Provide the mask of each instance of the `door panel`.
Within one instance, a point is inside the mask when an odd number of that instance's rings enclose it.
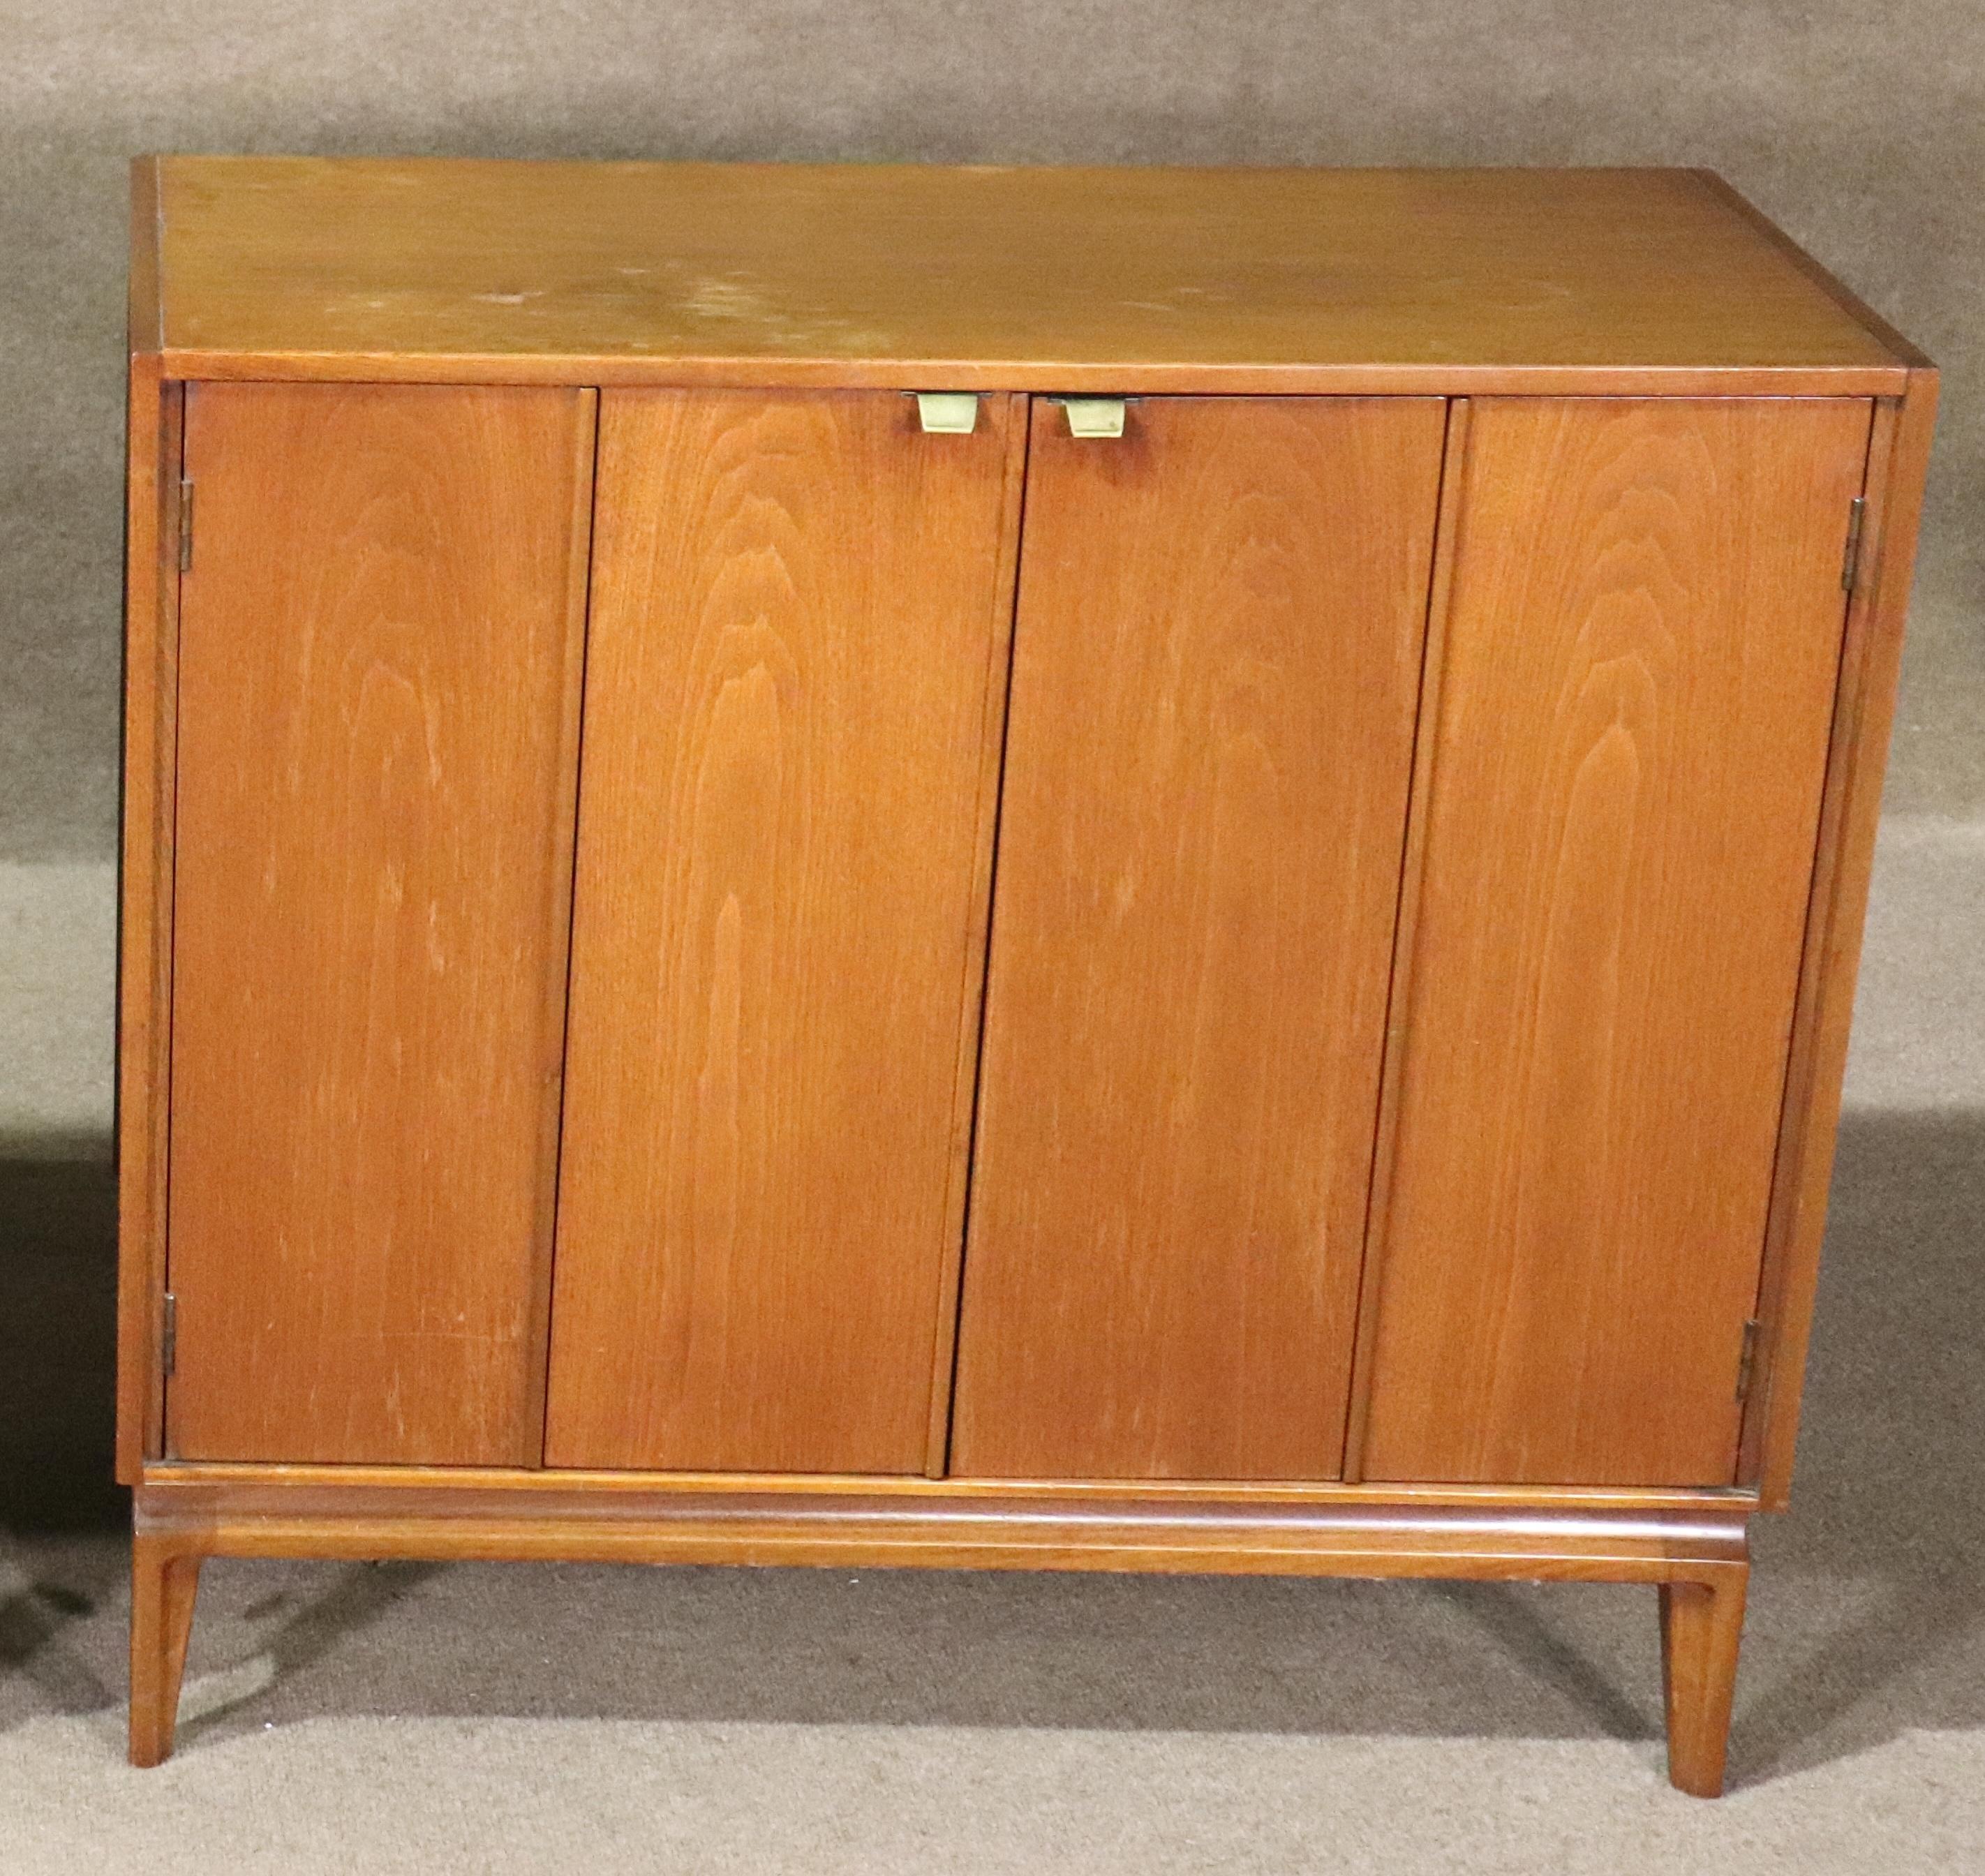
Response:
[[[1376,1480],[1718,1485],[1733,1478],[1741,1339],[1754,1306],[1844,613],[1839,573],[1849,503],[1861,486],[1870,411],[1864,401],[1487,401],[1473,404],[1425,828],[1425,866],[1398,1074],[1398,1136],[1380,1259],[1364,1475]]]
[[[1439,399],[1206,399],[1135,402],[1120,441],[1074,441],[1056,406],[1034,413],[952,1451],[955,1472],[994,1475],[1330,1478],[1338,1472],[1445,414]]]
[[[941,1319],[952,1311],[978,951],[1010,597],[1006,582],[1023,401],[986,398],[971,435],[922,435],[914,402],[892,394],[606,393],[602,409],[600,529],[593,606],[547,1459],[568,1467],[922,1471]]]
[[[591,394],[562,390],[198,385],[186,393],[185,461],[196,494],[195,552],[182,582],[169,1239],[170,1283],[177,1300],[177,1357],[168,1389],[168,1450],[185,1459],[520,1464],[538,1461],[593,428]]]

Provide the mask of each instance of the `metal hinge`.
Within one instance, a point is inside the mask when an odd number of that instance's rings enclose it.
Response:
[[[1842,590],[1851,594],[1855,589],[1858,575],[1866,503],[1864,497],[1856,497],[1851,502],[1841,581]]]
[[[161,1352],[161,1367],[163,1377],[172,1378],[176,1367],[176,1299],[173,1293],[166,1291],[163,1297]]]
[[[1760,1324],[1757,1319],[1749,1319],[1744,1326],[1735,1398],[1741,1402],[1746,1399],[1750,1390],[1754,1374],[1756,1341]]]
[[[183,573],[190,570],[192,563],[194,485],[190,479],[182,478],[179,485],[179,569]]]

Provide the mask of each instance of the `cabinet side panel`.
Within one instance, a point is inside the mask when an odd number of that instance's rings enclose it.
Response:
[[[1338,1471],[1444,423],[1441,401],[1205,399],[1134,404],[1120,440],[1076,441],[1059,408],[1037,406],[1030,458],[952,1454],[959,1475],[1073,1478],[1328,1478]]]
[[[126,542],[118,962],[116,1109],[119,1265],[116,1472],[120,1483],[136,1484],[144,1460],[161,1452],[161,1402],[158,1337],[164,1271],[171,982],[173,775],[177,651],[179,478],[183,397],[180,386],[161,384],[156,357],[133,355],[129,384]]]
[[[1426,815],[1425,868],[1405,1022],[1394,1173],[1379,1264],[1365,1478],[1510,1483],[1724,1485],[1734,1477],[1741,1349],[1756,1291],[1842,635],[1842,551],[1867,450],[1871,408],[1863,401],[1474,401]]]
[[[577,679],[589,394],[559,390],[203,386],[188,394],[186,466],[197,499],[193,562],[183,578],[170,1260],[177,1310],[178,1363],[168,1389],[168,1449],[177,1458],[447,1464],[536,1462],[550,1149],[562,1047],[560,975],[570,888],[562,862],[574,808],[570,695]]]
[[[925,1467],[935,1353],[948,1297],[955,1085],[978,994],[968,969],[980,911],[986,741],[999,735],[1004,623],[996,619],[1019,402],[984,398],[971,435],[924,435],[914,401],[892,394],[606,393],[602,404],[598,552],[589,654],[571,1015],[546,1456],[556,1466],[906,1472]]]
[[[1738,1480],[1759,1484],[1765,1509],[1782,1509],[1789,1498],[1811,1317],[1817,1280],[1860,951],[1937,391],[1935,371],[1914,371],[1903,401],[1878,406],[1866,484],[1869,511],[1859,580],[1849,613],[1802,981],[1760,1299],[1757,1374],[1747,1413]]]

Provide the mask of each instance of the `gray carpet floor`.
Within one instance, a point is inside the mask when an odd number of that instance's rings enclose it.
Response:
[[[0,1871],[862,1872],[1464,1871],[1853,1873],[1985,1870],[1985,829],[1923,817],[1885,829],[1794,1512],[1762,1524],[1727,1798],[1706,1805],[1663,1782],[1653,1595],[1629,1589],[464,1566],[210,1565],[202,1591],[177,1757],[151,1774],[122,1764],[126,1554],[109,1468],[112,1200],[106,1167],[85,1156],[0,1162]],[[78,943],[62,970],[100,969],[104,947]]]

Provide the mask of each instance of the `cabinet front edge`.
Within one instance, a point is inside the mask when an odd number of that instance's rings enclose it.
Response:
[[[1899,396],[1912,374],[1909,366],[1637,366],[1618,364],[1135,361],[542,354],[253,353],[166,347],[157,354],[165,377],[203,381],[415,383],[746,389],[872,389],[1242,395]]]

